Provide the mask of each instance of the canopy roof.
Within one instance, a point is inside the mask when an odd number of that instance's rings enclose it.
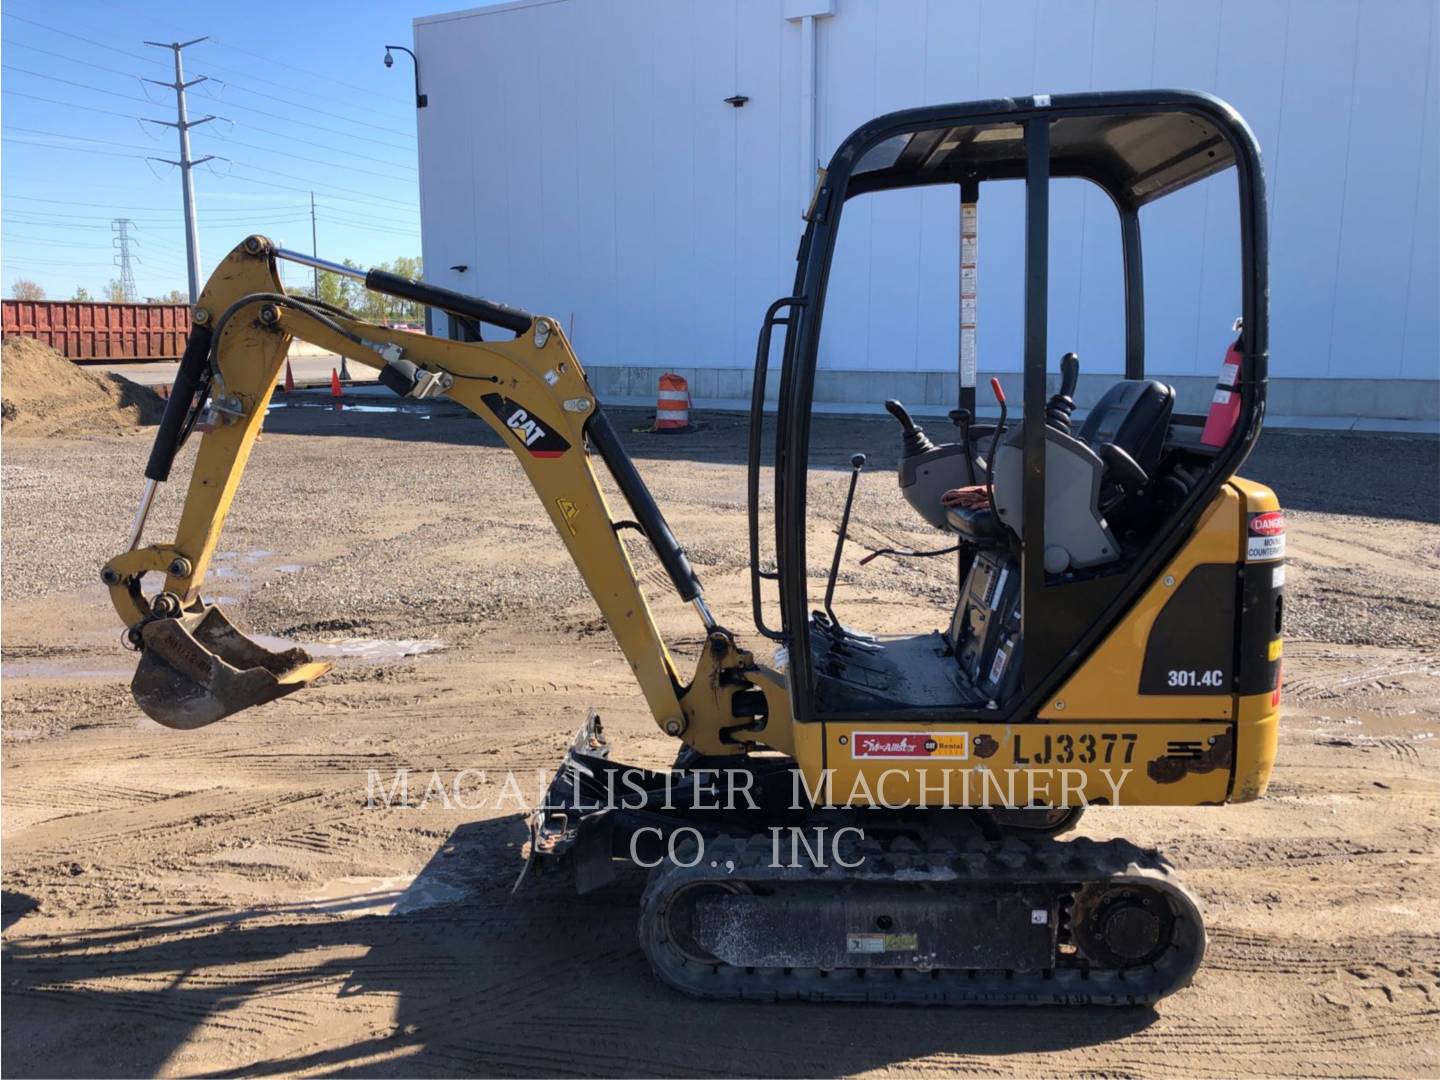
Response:
[[[915,122],[915,129],[885,138],[864,150],[851,175],[847,194],[890,188],[963,181],[1023,178],[1027,167],[1023,122],[1027,115],[1050,115],[1051,176],[1088,178],[1107,189],[1120,204],[1138,207],[1229,167],[1235,160],[1232,144],[1212,117],[1182,108],[1143,109],[1133,104],[1115,106],[1124,111],[1066,114],[1058,95],[1053,110],[1034,106],[1031,99],[933,107],[879,118],[877,126],[889,121]],[[960,110],[970,111],[974,119],[956,123]],[[852,142],[874,128],[869,124],[852,136]],[[1095,95],[1075,95],[1089,99],[1093,111]],[[928,113],[932,126],[924,125]]]

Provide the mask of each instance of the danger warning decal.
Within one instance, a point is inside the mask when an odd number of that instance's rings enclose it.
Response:
[[[557,458],[571,447],[568,441],[542,424],[525,409],[511,400],[499,394],[491,393],[483,396],[482,400],[504,423],[510,431],[533,456],[543,458]]]
[[[1248,514],[1246,561],[1263,561],[1283,559],[1285,555],[1285,521],[1283,512],[1276,510]]]
[[[854,759],[904,758],[965,760],[969,758],[969,732],[937,733],[904,733],[890,732],[876,733],[856,732],[851,735],[852,755]]]

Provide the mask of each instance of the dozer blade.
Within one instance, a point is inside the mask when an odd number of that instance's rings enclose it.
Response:
[[[136,702],[148,716],[166,727],[185,730],[205,726],[239,711],[292,693],[326,673],[333,665],[315,661],[300,647],[275,652],[258,645],[233,626],[217,606],[206,605],[202,611],[182,617],[155,619],[142,627],[142,655],[130,688]]]

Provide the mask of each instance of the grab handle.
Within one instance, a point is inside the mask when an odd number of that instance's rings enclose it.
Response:
[[[747,476],[750,565],[753,617],[756,628],[764,636],[773,640],[783,640],[783,634],[767,626],[764,621],[760,579],[778,580],[778,572],[761,571],[760,565],[759,522],[759,483],[765,394],[770,350],[774,327],[778,325],[791,326],[797,309],[805,305],[803,297],[791,296],[776,300],[767,310],[759,335],[752,384]],[[780,317],[781,309],[791,309],[784,319]]]

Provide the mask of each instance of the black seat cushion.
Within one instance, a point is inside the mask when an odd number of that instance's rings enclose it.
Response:
[[[1096,451],[1104,443],[1113,443],[1128,454],[1148,474],[1153,476],[1160,459],[1174,406],[1175,393],[1172,387],[1156,380],[1121,380],[1110,387],[1088,414],[1079,432],[1079,439]]]

